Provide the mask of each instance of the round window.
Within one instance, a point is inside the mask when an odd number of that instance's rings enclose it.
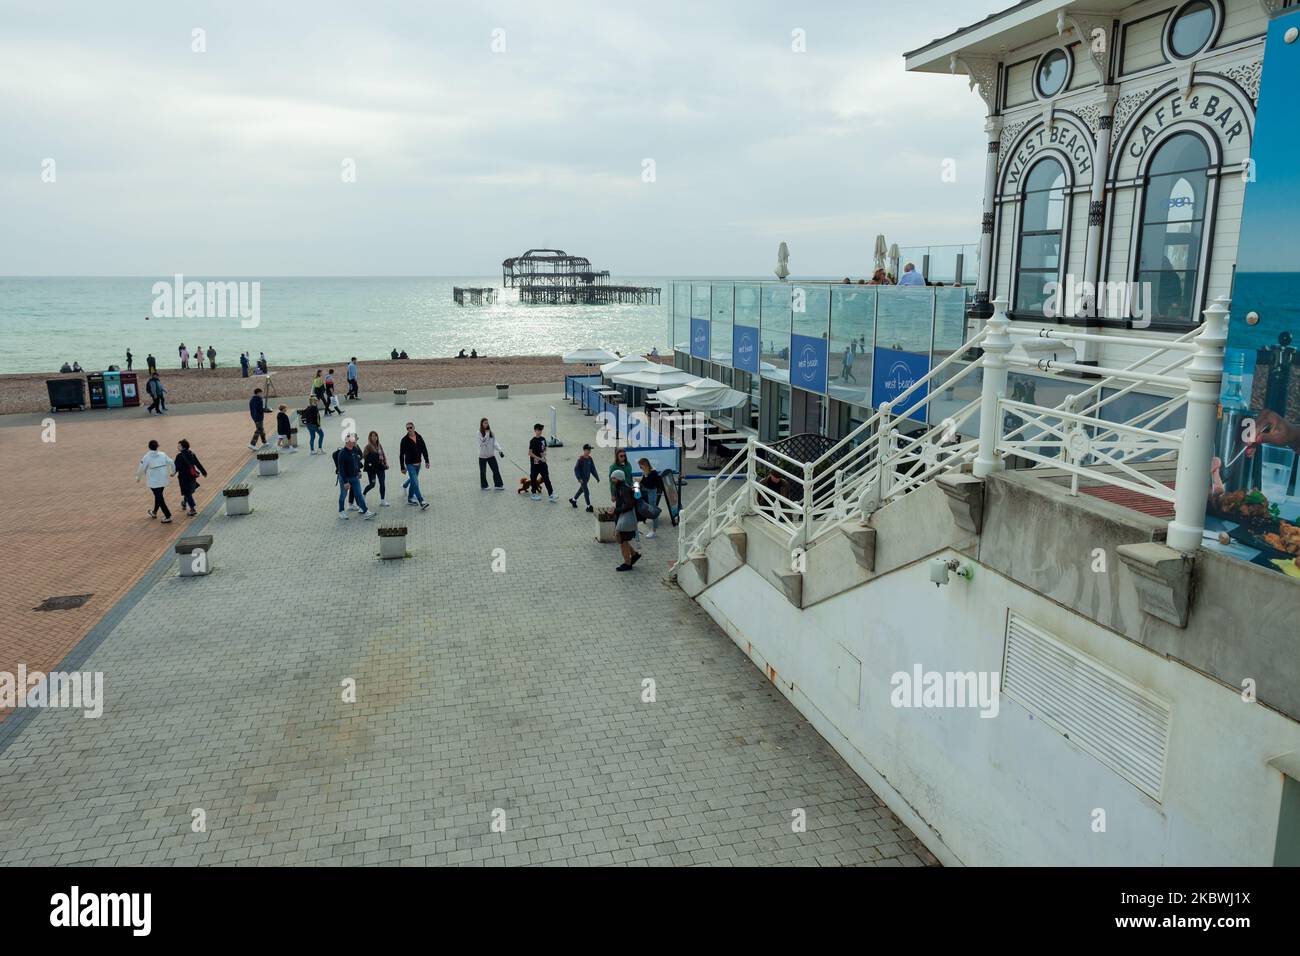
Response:
[[[1206,0],[1194,0],[1179,11],[1171,20],[1168,36],[1169,49],[1175,57],[1186,59],[1195,55],[1203,50],[1210,42],[1213,36],[1216,23],[1216,9]]]
[[[1040,62],[1037,71],[1037,85],[1039,94],[1045,98],[1054,96],[1062,90],[1066,83],[1069,70],[1069,60],[1064,50],[1055,49],[1045,55]]]

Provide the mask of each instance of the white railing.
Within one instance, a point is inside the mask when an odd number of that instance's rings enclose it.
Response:
[[[759,516],[787,536],[790,549],[806,548],[847,523],[866,520],[874,511],[952,471],[968,469],[981,478],[1002,467],[1007,455],[1068,473],[1076,495],[1081,477],[1175,503],[1175,516],[1166,535],[1169,546],[1188,551],[1200,546],[1228,316],[1226,299],[1218,300],[1206,310],[1201,327],[1173,340],[1053,330],[1012,330],[1004,300],[997,300],[994,316],[965,345],[812,462],[804,463],[754,439],[710,480],[706,494],[684,510],[678,560],[701,552],[715,535],[747,515]],[[1093,342],[1148,349],[1138,360],[1117,369],[1015,355],[1013,337],[1045,336],[1066,342]],[[1090,382],[1053,408],[1006,397],[1007,374],[1012,370],[1085,374]],[[979,394],[933,427],[923,427],[925,409],[978,370],[983,374]],[[1121,399],[1142,387],[1168,396],[1124,422],[1102,417]],[[1187,411],[1182,430],[1159,429],[1181,410]],[[980,416],[977,436],[963,436],[961,431],[977,412]],[[1176,463],[1176,482],[1171,488],[1158,473]],[[961,355],[977,345],[983,349],[980,358],[963,364]],[[1012,416],[1020,422],[1003,433],[1003,416]],[[902,432],[911,422],[915,434]]]

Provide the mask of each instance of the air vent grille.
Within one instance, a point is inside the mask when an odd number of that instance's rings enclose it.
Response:
[[[1170,705],[1146,691],[1099,662],[1063,644],[1047,632],[1013,612],[1008,615],[1001,690],[1047,724],[1157,801],[1161,798],[1170,723]]]

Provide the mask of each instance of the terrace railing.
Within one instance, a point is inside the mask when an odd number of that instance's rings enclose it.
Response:
[[[966,469],[981,478],[1003,467],[1009,456],[1070,474],[1070,493],[1078,494],[1080,479],[1120,487],[1174,503],[1175,516],[1168,529],[1167,544],[1182,551],[1196,550],[1202,538],[1228,315],[1226,298],[1208,307],[1201,327],[1174,340],[1065,331],[1011,328],[1004,299],[995,302],[995,314],[965,345],[812,461],[802,461],[754,439],[708,482],[707,492],[683,510],[678,561],[701,552],[712,538],[747,516],[759,517],[785,536],[792,553],[809,547],[846,524],[864,521],[877,509],[952,472]],[[1140,358],[1121,369],[1030,357],[1029,350],[1014,351],[1016,340],[1038,337],[1071,342],[1097,342],[1145,349]],[[1014,369],[1044,373],[1076,373],[1091,376],[1058,406],[1048,406],[1006,397],[1008,371]],[[978,371],[982,376],[979,395],[931,426],[923,425],[928,407]],[[1104,417],[1119,400],[1144,387],[1169,393],[1162,400],[1122,422]],[[1176,468],[1173,488],[1160,479],[1151,463]],[[1159,428],[1182,410],[1187,416],[1182,429]],[[978,412],[979,424],[975,436],[961,432]],[[973,348],[982,350],[974,360],[964,358]],[[1004,431],[1004,417],[1019,423]]]

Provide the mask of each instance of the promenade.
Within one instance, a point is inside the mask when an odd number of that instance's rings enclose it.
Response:
[[[329,456],[281,455],[281,475],[258,478],[238,412],[120,423],[60,422],[61,457],[28,468],[41,508],[53,493],[83,520],[112,517],[114,548],[97,549],[94,531],[63,530],[89,568],[117,563],[133,552],[128,534],[156,554],[160,527],[143,516],[148,493],[130,479],[151,427],[169,451],[180,425],[213,473],[208,496],[224,485],[212,463],[252,484],[252,515],[225,518],[219,494],[185,529],[214,535],[211,576],[179,579],[172,559],[120,575],[112,608],[99,604],[55,643],[38,644],[59,611],[25,616],[0,642],[5,668],[37,645],[43,666],[104,673],[104,711],[97,720],[70,709],[21,710],[0,724],[0,864],[771,865],[933,865],[934,859],[712,621],[664,577],[676,552],[676,534],[667,521],[633,572],[615,574],[615,546],[595,543],[593,517],[569,507],[573,461],[595,424],[563,402],[553,394],[461,397],[401,409],[377,395],[346,408],[360,435],[378,429],[394,466],[379,521],[339,521]],[[479,491],[474,432],[485,414],[511,458],[524,465],[533,421],[549,422],[549,405],[557,406],[563,447],[550,450],[559,504],[516,496],[518,470],[502,461],[507,492]],[[433,505],[425,512],[405,505],[396,468],[398,442],[406,419],[415,420],[435,460],[420,480]],[[400,521],[410,526],[407,560],[378,561],[377,525]],[[81,484],[51,484],[78,458],[92,471]],[[598,449],[597,504],[606,501],[609,449]],[[326,421],[327,448],[339,444],[339,419]]]

